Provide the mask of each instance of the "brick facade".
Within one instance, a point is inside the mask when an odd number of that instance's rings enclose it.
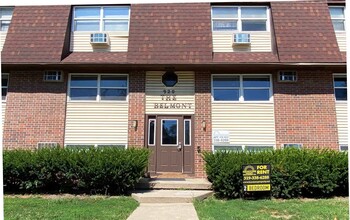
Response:
[[[145,119],[145,72],[141,71],[134,71],[129,73],[129,99],[128,130],[129,130],[128,137],[128,146],[132,146],[139,147],[144,146],[144,137],[145,123],[144,125]],[[132,127],[133,120],[137,120],[137,127],[136,129]]]
[[[202,159],[201,154],[197,153],[197,146],[201,146],[200,147],[202,151],[212,151],[212,141],[211,136],[212,138],[211,117],[211,76],[210,72],[206,72],[196,72],[195,75],[195,147],[195,176],[202,178],[206,177],[203,158]],[[204,130],[202,127],[202,122],[205,122],[206,126]]]
[[[284,143],[301,143],[306,147],[326,147],[334,149],[338,149],[338,140],[336,114],[332,73],[324,71],[298,71],[298,81],[295,83],[285,83],[277,82],[277,76],[274,74],[274,92],[275,114],[276,138],[276,144],[278,149]]]
[[[67,79],[62,83],[49,83],[43,81],[43,72],[39,71],[35,72],[10,72],[9,77],[9,85],[7,97],[3,137],[3,146],[5,149],[24,148],[32,149],[37,147],[37,142],[56,142],[63,146],[64,139],[64,135],[66,103]]]

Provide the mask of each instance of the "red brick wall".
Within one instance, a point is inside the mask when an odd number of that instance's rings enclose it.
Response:
[[[197,146],[200,146],[202,151],[212,151],[212,143],[211,112],[211,76],[210,72],[196,72],[195,75],[195,177],[206,177],[204,169],[204,162],[200,154],[197,153]],[[203,120],[206,124],[205,130],[203,130],[202,125]]]
[[[278,149],[284,143],[301,143],[306,147],[326,147],[338,149],[338,140],[336,116],[334,92],[333,87],[333,77],[331,72],[319,71],[298,71],[298,81],[295,83],[285,83],[277,82],[277,76],[274,74],[274,93],[275,113],[276,135],[276,141]]]
[[[128,146],[135,146],[139,147],[144,146],[144,134],[145,124],[144,126],[145,118],[145,72],[141,71],[134,71],[129,73],[129,112],[128,117],[129,121],[128,126],[129,131],[128,134]],[[132,128],[133,120],[137,120],[138,125],[136,129]]]
[[[36,72],[10,72],[9,79],[9,85],[6,106],[5,118],[3,136],[3,147],[8,149],[21,148],[37,148],[37,142],[58,142],[62,147],[64,140],[64,131],[65,121],[67,80],[63,83],[51,83],[43,82],[43,72],[40,71]]]

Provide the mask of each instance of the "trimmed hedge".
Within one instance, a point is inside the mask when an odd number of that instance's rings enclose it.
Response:
[[[129,190],[133,188],[145,171],[148,164],[148,160],[150,152],[146,149],[139,149],[131,148],[127,149],[109,148],[72,149],[62,148],[46,148],[34,151],[26,150],[18,150],[4,151],[4,162],[3,166],[4,178],[4,188],[5,192],[28,193],[40,193],[57,192],[61,193],[120,194],[126,194]]]
[[[230,152],[220,151],[215,153],[207,152],[203,152],[203,157],[206,162],[205,168],[209,180],[212,184],[217,196],[224,198],[237,198],[243,196],[242,173],[241,169],[243,164],[266,163],[270,163],[272,168],[271,180],[272,186],[272,196],[278,198],[318,197],[344,196],[348,194],[348,153],[331,150],[301,149],[286,149],[280,150],[257,152],[249,152],[245,151],[235,152]]]

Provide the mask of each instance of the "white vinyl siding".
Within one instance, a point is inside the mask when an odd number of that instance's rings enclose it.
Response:
[[[65,133],[65,145],[78,145],[82,144],[87,145],[107,145],[111,144],[118,145],[126,145],[128,140],[128,102],[67,102],[66,122]]]
[[[338,134],[339,144],[342,145],[348,145],[348,121],[347,106],[347,102],[336,102],[336,110],[337,122]]]
[[[212,127],[213,131],[216,130],[229,131],[229,144],[239,146],[245,145],[246,146],[275,146],[275,132],[274,109],[274,103],[220,103],[212,102]]]
[[[335,35],[336,33],[336,37],[339,49],[342,52],[346,52],[346,33],[344,32],[336,32]]]
[[[0,32],[0,50],[1,52],[5,43],[7,32]]]
[[[175,72],[178,77],[178,83],[173,87],[166,87],[162,82],[162,76],[165,72],[146,72],[146,114],[194,114],[195,110],[194,83],[194,72]],[[174,109],[166,108],[154,108],[155,104],[171,104],[186,104],[186,106],[191,106],[191,108],[178,108]],[[168,89],[175,91],[176,101],[168,101],[162,100],[162,97],[163,91]]]

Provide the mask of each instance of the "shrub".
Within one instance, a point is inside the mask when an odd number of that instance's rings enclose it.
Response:
[[[212,184],[217,196],[225,198],[235,198],[243,196],[242,173],[241,169],[243,164],[266,163],[271,164],[272,170],[271,176],[272,192],[272,196],[279,198],[316,197],[327,197],[344,195],[348,194],[348,157],[346,152],[341,152],[330,150],[302,149],[303,150],[293,149],[285,149],[283,150],[257,152],[227,152],[223,151],[214,153],[204,152],[203,156],[206,163],[205,169],[209,180]]]
[[[148,164],[149,152],[147,149],[139,149],[131,148],[127,149],[111,148],[105,148],[99,149],[92,148],[88,149],[46,148],[34,151],[26,150],[18,150],[4,151],[4,163],[3,165],[5,192],[39,193],[54,192],[81,193],[125,194],[128,190],[132,189],[137,182],[144,173]]]

